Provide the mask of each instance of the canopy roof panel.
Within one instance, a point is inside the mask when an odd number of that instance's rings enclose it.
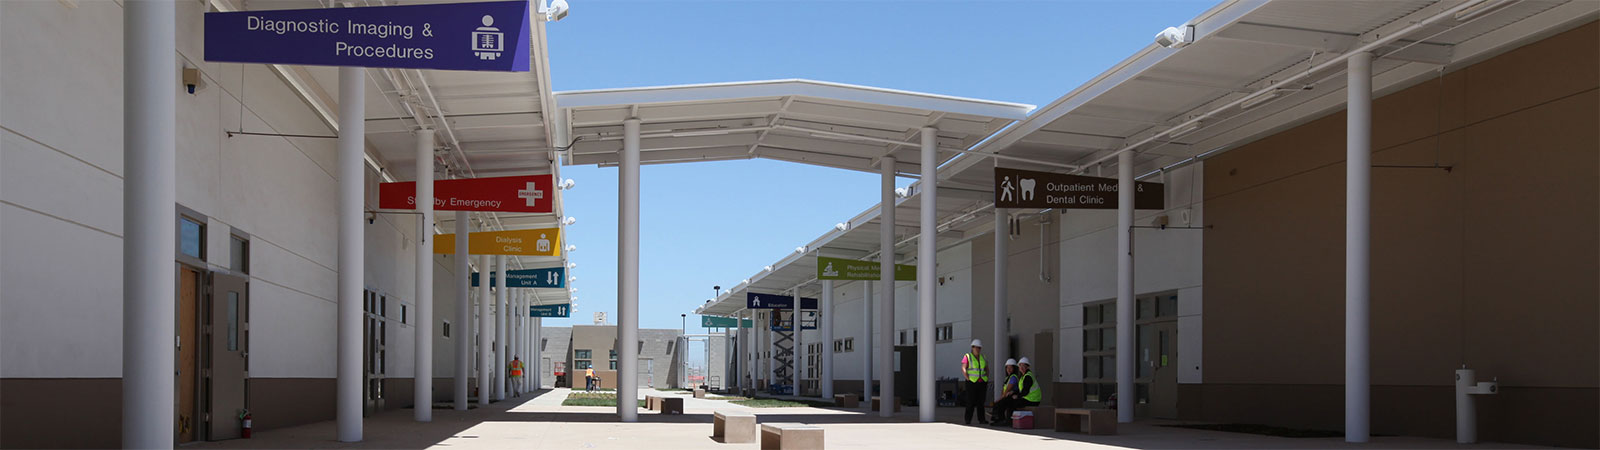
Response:
[[[1135,150],[1136,173],[1153,176],[1155,170],[1195,161],[1209,154],[1230,149],[1344,108],[1345,65],[1336,59],[1386,37],[1395,41],[1368,49],[1375,54],[1373,87],[1379,95],[1423,82],[1526,43],[1594,20],[1600,13],[1600,2],[1577,0],[1488,0],[1480,2],[1422,0],[1338,1],[1227,0],[1186,24],[1195,26],[1195,42],[1176,49],[1151,44],[1083,85],[939,167],[940,249],[992,230],[992,192],[993,166],[1045,171],[1079,171],[1092,175],[1114,168],[1114,152]],[[790,254],[696,311],[706,315],[733,315],[744,308],[744,291],[778,292],[815,279],[815,252],[834,247],[877,251],[876,206],[851,221],[847,231],[831,230],[807,246],[810,257]],[[896,234],[903,258],[914,258],[915,214],[902,199],[897,209],[906,228]],[[804,296],[820,290],[814,282],[800,289]],[[994,153],[1012,159],[993,159]]]
[[[553,118],[544,113],[555,105],[550,83],[545,23],[536,12],[530,11],[530,72],[495,72],[367,68],[365,116],[368,164],[380,170],[384,181],[415,181],[416,149],[414,130],[424,126],[435,130],[437,164],[446,171],[434,175],[439,179],[558,173],[552,141]],[[324,122],[336,129],[337,100],[339,95],[338,68],[319,66],[277,66],[285,80],[313,107],[325,113]],[[560,191],[554,194],[555,212],[546,214],[498,213],[472,213],[473,229],[479,231],[558,227],[563,208]],[[322,0],[210,0],[210,4],[221,11],[330,8],[333,2]],[[563,267],[567,260],[564,250],[560,257],[508,257],[511,268]],[[567,303],[572,299],[568,289],[534,289],[532,293],[539,303]],[[452,212],[435,212],[439,232],[452,234],[460,228]],[[480,0],[406,0],[404,4],[462,3]],[[401,2],[380,0],[360,0],[356,6],[396,5]],[[306,144],[333,146],[332,141]]]
[[[622,123],[630,117],[641,120],[641,161],[645,164],[758,158],[765,158],[862,171],[874,171],[880,158],[894,156],[898,172],[916,172],[922,127],[936,127],[942,163],[1027,115],[1033,106],[796,79],[784,80],[563,92],[554,94],[563,111],[558,119],[569,134],[571,164],[616,165],[622,145]]]
[[[1380,39],[1396,39],[1368,50],[1374,54],[1374,89],[1382,94],[1423,82],[1538,38],[1595,19],[1600,2],[1558,0],[1489,0],[1478,2],[1423,0],[1333,1],[1233,0],[1218,5],[1186,24],[1194,26],[1195,42],[1175,49],[1152,44],[978,147],[977,151],[1065,163],[1093,175],[1098,165],[1113,166],[1111,155],[1126,148],[1136,152],[1137,171],[1144,173],[1203,154],[1233,148],[1343,108],[1345,77],[1341,58]],[[991,165],[965,156],[941,176],[972,183],[989,182]],[[1058,171],[1063,169],[1002,161],[1002,166]]]

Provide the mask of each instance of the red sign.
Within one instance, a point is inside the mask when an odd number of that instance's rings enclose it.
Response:
[[[434,209],[442,211],[481,211],[506,212],[549,213],[553,211],[554,189],[554,177],[547,175],[441,180],[434,183]],[[379,192],[379,207],[383,209],[415,209],[415,182],[380,183]]]

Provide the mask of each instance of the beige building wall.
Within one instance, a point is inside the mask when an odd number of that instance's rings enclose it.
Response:
[[[1600,341],[1597,337],[1600,209],[1600,28],[1593,22],[1554,36],[1377,99],[1374,105],[1373,163],[1377,165],[1449,165],[1455,169],[1373,168],[1372,255],[1372,420],[1374,433],[1453,437],[1453,370],[1466,363],[1483,378],[1498,377],[1501,394],[1479,398],[1481,440],[1589,447],[1600,445],[1595,426],[1600,420]],[[1207,220],[1204,284],[1205,385],[1186,385],[1179,402],[1186,418],[1342,430],[1344,305],[1344,115],[1342,111],[1208,159],[1205,169]]]

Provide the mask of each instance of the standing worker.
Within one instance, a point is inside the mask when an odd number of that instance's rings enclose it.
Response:
[[[962,371],[966,376],[965,394],[966,402],[964,413],[965,423],[971,425],[975,410],[980,424],[987,424],[988,422],[983,410],[984,396],[987,390],[988,376],[986,362],[981,354],[982,345],[980,340],[974,339],[971,344],[971,352],[964,355],[961,360]]]
[[[522,389],[523,373],[523,364],[518,357],[515,356],[508,366],[510,379],[512,384],[514,397],[520,397],[520,393]]]
[[[592,365],[586,368],[586,391],[593,391],[595,388],[595,377],[594,372]]]

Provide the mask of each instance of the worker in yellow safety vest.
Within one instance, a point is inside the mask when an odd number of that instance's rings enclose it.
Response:
[[[593,391],[596,387],[596,380],[594,370],[591,366],[586,368],[586,391]]]
[[[520,397],[520,393],[522,389],[522,384],[524,368],[524,363],[517,357],[515,356],[508,366],[510,379],[513,387],[512,389],[514,397]]]
[[[974,339],[971,344],[971,352],[962,356],[961,369],[965,377],[965,405],[964,416],[966,424],[971,424],[974,413],[976,410],[980,425],[989,423],[983,411],[983,406],[987,389],[988,376],[986,362],[981,353],[982,347],[981,341]]]
[[[1026,356],[1017,361],[1021,372],[1018,383],[1017,390],[1012,392],[1004,398],[996,401],[997,416],[995,426],[1010,426],[1010,417],[1011,413],[1023,407],[1039,405],[1042,398],[1042,387],[1037,383],[1031,370],[1031,362]]]

